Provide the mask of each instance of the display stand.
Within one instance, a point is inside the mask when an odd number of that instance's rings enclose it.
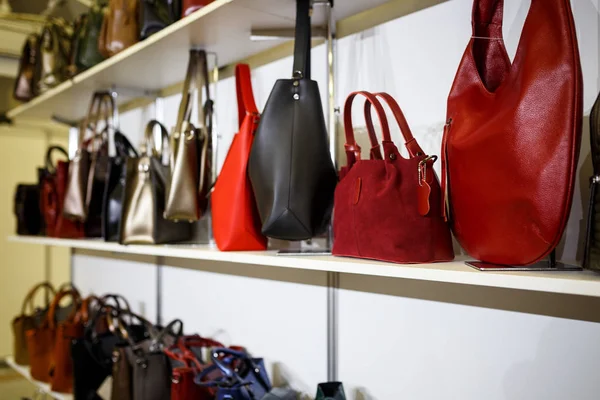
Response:
[[[556,261],[556,253],[554,249],[550,255],[548,260],[541,261],[527,266],[514,266],[494,264],[478,261],[470,261],[466,262],[467,265],[480,271],[500,272],[505,271],[577,271],[581,271],[584,269],[580,266],[568,264]]]

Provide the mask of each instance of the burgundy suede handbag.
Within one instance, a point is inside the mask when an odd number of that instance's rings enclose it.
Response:
[[[335,191],[334,210],[334,244],[332,253],[337,256],[345,256],[401,263],[422,263],[448,261],[454,259],[450,230],[443,217],[441,206],[441,189],[433,168],[437,156],[427,156],[415,140],[400,108],[394,99],[385,93],[354,92],[346,100],[344,111],[344,120],[346,140],[345,146],[348,164],[340,173],[341,179]],[[367,129],[371,143],[370,160],[361,160],[361,150],[355,140],[352,122],[352,102],[358,94],[367,98],[364,108]],[[400,127],[409,153],[409,158],[404,158],[392,141],[385,112],[378,97],[387,103]],[[383,137],[382,152],[376,136],[371,117],[371,106],[375,107],[381,126]]]

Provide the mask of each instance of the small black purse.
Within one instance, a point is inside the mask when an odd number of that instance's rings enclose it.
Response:
[[[583,262],[583,267],[587,269],[595,270],[600,272],[600,191],[599,187],[600,183],[600,93],[590,113],[590,134],[591,150],[593,169],[593,175],[590,179],[590,196],[587,225],[587,229],[585,251]]]
[[[293,79],[278,79],[270,95],[259,123],[249,159],[249,174],[262,223],[262,233],[268,237],[285,240],[306,240],[325,232],[331,217],[334,193],[337,182],[337,175],[329,150],[328,136],[318,84],[311,77],[310,58],[311,46],[310,0],[297,0]]]
[[[43,232],[43,222],[40,207],[40,187],[36,184],[19,184],[16,189],[14,197],[14,212],[17,224],[16,230],[18,235],[37,235]]]

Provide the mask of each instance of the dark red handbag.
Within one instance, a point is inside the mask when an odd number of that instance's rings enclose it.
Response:
[[[240,251],[265,250],[267,246],[267,238],[261,234],[261,223],[250,181],[248,177],[247,168],[255,132],[258,126],[260,116],[253,95],[250,70],[249,65],[239,63],[236,67],[236,80],[240,130],[234,137],[230,148],[216,183],[212,196],[213,230],[216,243],[220,251]]]
[[[182,17],[184,17],[191,14],[192,13],[213,2],[215,0],[183,0],[182,13]]]
[[[442,155],[443,188],[447,180],[451,221],[455,236],[470,256],[489,263],[511,265],[527,265],[541,260],[554,250],[562,236],[570,213],[580,147],[582,116],[582,77],[575,28],[569,0],[532,0],[514,61],[512,66],[502,39],[503,0],[474,0],[472,19],[473,35],[462,58],[448,100],[448,121],[444,135]]]
[[[341,179],[335,191],[334,210],[334,242],[332,253],[337,256],[346,256],[402,263],[420,263],[449,261],[454,258],[450,230],[443,218],[441,207],[441,190],[432,165],[438,157],[425,155],[413,136],[399,106],[391,96],[385,93],[372,94],[367,92],[354,92],[347,98],[344,109],[345,145],[348,164],[340,173]],[[371,144],[370,159],[361,160],[361,150],[355,140],[352,121],[352,104],[357,94],[366,97],[365,118]],[[392,141],[385,112],[377,97],[383,99],[390,107],[401,129],[410,158],[403,158]],[[383,136],[382,153],[377,140],[371,117],[371,105],[375,107],[381,126]]]

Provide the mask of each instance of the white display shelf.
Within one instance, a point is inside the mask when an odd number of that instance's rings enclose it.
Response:
[[[30,368],[27,366],[23,366],[16,364],[12,355],[5,358],[6,363],[13,369],[41,390],[41,391],[55,399],[60,400],[73,400],[73,396],[69,394],[60,393],[51,391],[49,384],[37,381],[32,378],[30,372]]]
[[[85,116],[92,91],[113,87],[150,91],[159,91],[184,80],[190,48],[200,48],[217,55],[219,66],[224,66],[280,45],[283,40],[272,40],[254,41],[250,39],[252,29],[280,29],[293,28],[295,19],[295,0],[215,0],[214,2],[142,41],[37,97],[7,112],[9,118],[23,117],[48,119],[55,115],[70,120],[79,120]],[[335,19],[340,20],[385,3],[390,0],[345,0],[335,3],[334,12]],[[324,24],[324,12],[318,9],[313,20],[314,24]],[[132,95],[127,95],[127,90],[123,90],[124,95],[119,97],[119,103],[132,99]]]
[[[136,245],[127,246],[96,240],[75,240],[20,236],[10,236],[9,241],[17,243],[25,243],[118,253],[214,261],[320,271],[326,271],[373,276],[491,287],[597,297],[600,297],[600,275],[589,271],[574,272],[480,272],[466,265],[464,261],[427,264],[394,264],[374,261],[328,256],[278,256],[275,251],[251,252],[221,252],[207,245],[162,245],[158,246]]]

